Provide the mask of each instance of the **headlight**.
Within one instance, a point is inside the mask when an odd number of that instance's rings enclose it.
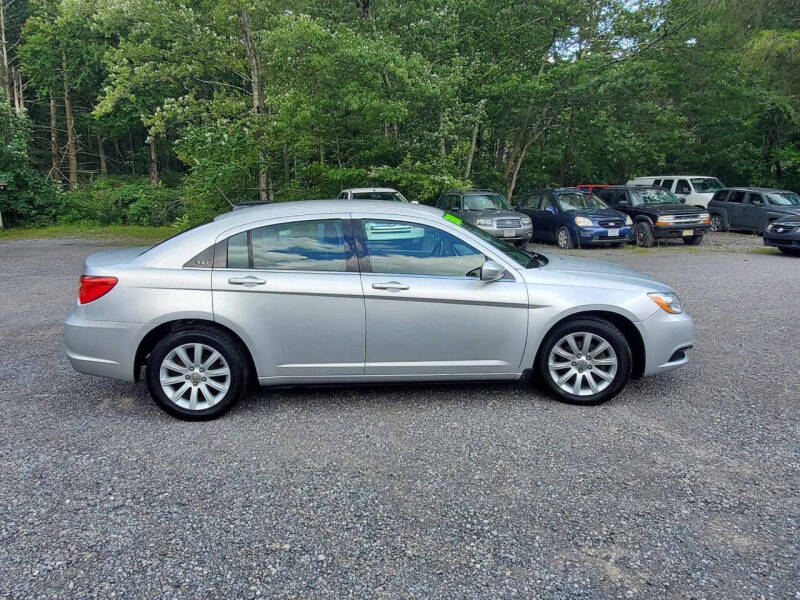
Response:
[[[628,214],[626,217],[625,224],[629,226],[634,224],[630,216]]]
[[[773,223],[770,223],[770,224],[766,226],[766,230],[771,232],[773,229]]]
[[[476,226],[492,226],[494,221],[490,218],[477,218],[474,222]]]
[[[655,224],[658,226],[661,225],[669,225],[673,224],[675,219],[674,215],[662,215],[664,216],[659,216]]]
[[[593,221],[586,217],[577,216],[574,219],[576,225],[580,227],[593,227],[594,225]]]
[[[664,292],[652,292],[647,295],[661,308],[665,311],[671,314],[678,314],[682,313],[682,307],[679,299],[676,294]]]
[[[528,226],[532,224],[532,219],[529,217],[523,217],[521,218],[521,222],[524,226]]]

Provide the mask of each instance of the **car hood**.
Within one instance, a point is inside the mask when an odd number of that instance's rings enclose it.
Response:
[[[797,223],[800,224],[800,218],[798,215],[794,215],[790,214],[774,221],[773,224],[793,224]]]
[[[639,205],[635,208],[657,212],[660,214],[685,214],[702,213],[704,210],[695,206],[683,204],[664,203],[645,204]]]
[[[771,205],[769,209],[773,212],[780,212],[785,213],[788,215],[800,215],[800,206],[791,206]]]
[[[620,219],[622,226],[625,223],[626,215],[614,209],[594,209],[572,210],[566,211],[568,214],[576,216],[582,216],[590,218],[594,220],[601,219],[607,219],[609,218]]]
[[[530,271],[563,276],[564,282],[575,285],[584,282],[588,285],[597,285],[612,288],[641,288],[650,291],[674,291],[671,287],[650,275],[646,274],[609,262],[552,254],[544,254],[549,262],[544,266]]]
[[[521,213],[512,210],[508,210],[492,209],[494,210],[472,211],[465,211],[464,216],[468,221],[472,221],[477,218],[521,218],[527,216]]]

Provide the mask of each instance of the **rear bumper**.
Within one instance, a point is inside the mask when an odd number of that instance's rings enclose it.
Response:
[[[684,365],[689,361],[688,349],[694,345],[694,324],[692,319],[688,314],[671,315],[660,309],[654,315],[639,324],[639,328],[643,338],[646,355],[645,368],[643,373],[644,377],[669,371]]]
[[[654,237],[658,239],[671,238],[694,237],[694,236],[703,235],[709,231],[710,227],[709,225],[687,225],[683,226],[657,226],[653,227]],[[688,234],[689,230],[693,233]]]
[[[88,320],[84,318],[84,308],[77,304],[65,320],[65,339],[66,353],[71,366],[80,373],[113,378],[128,381],[134,381],[134,363],[136,351],[144,333],[145,325],[136,323],[128,323]]]

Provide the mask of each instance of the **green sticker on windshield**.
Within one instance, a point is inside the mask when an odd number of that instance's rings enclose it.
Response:
[[[454,215],[447,213],[444,214],[444,219],[445,219],[460,226],[463,224],[463,220],[458,217]]]

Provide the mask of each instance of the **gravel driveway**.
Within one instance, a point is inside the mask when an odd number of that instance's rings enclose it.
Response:
[[[74,298],[82,260],[98,246],[72,239],[0,243],[0,598],[130,597],[453,598],[800,598],[800,372],[800,260],[779,255],[682,248],[665,251],[580,251],[657,275],[677,288],[698,326],[693,361],[682,370],[633,383],[611,403],[590,409],[559,404],[516,384],[290,389],[252,393],[221,421],[188,424],[165,416],[150,400],[143,386],[81,376],[72,371],[63,355],[61,322]]]

